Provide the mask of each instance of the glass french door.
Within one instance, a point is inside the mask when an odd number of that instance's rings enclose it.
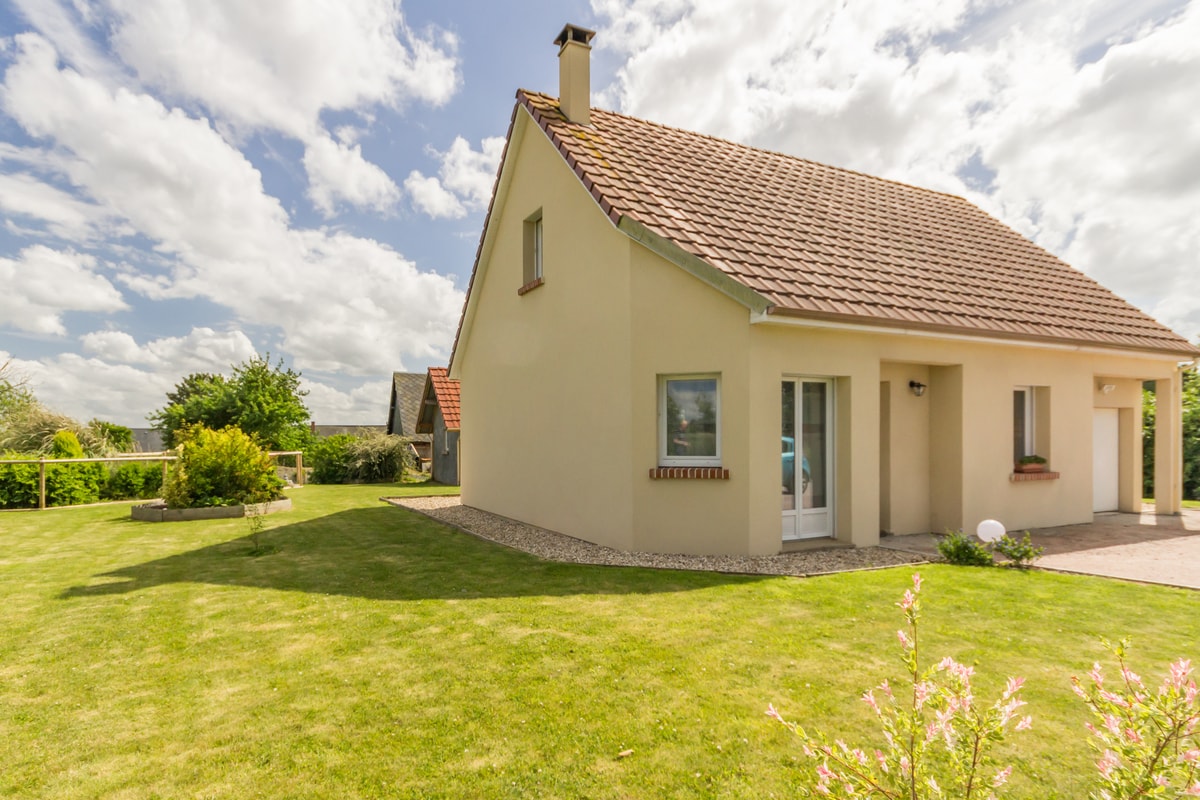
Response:
[[[784,540],[833,536],[833,383],[830,379],[796,378],[782,380],[781,460],[782,468],[782,535]]]

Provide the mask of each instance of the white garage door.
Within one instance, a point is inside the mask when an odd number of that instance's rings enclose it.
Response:
[[[1119,503],[1119,470],[1118,465],[1119,443],[1119,418],[1117,409],[1094,409],[1094,434],[1093,438],[1094,512],[1117,511]]]

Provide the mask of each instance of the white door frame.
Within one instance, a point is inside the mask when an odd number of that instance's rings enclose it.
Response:
[[[835,412],[835,380],[827,377],[809,376],[784,376],[781,383],[791,383],[794,387],[794,429],[796,439],[793,471],[795,483],[799,483],[804,455],[802,442],[804,418],[803,384],[821,384],[825,386],[824,452],[825,478],[825,506],[821,508],[805,509],[801,507],[782,510],[782,537],[784,541],[824,537],[835,538],[835,487],[836,483]],[[802,506],[802,502],[796,502],[795,506]]]

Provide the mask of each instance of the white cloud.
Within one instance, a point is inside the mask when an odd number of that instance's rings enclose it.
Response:
[[[399,198],[399,188],[381,168],[365,160],[358,144],[347,145],[326,137],[315,137],[306,146],[303,162],[310,181],[309,195],[318,209],[328,217],[333,216],[338,201],[343,200],[355,206],[383,212],[392,207]]]
[[[304,400],[316,424],[379,425],[386,424],[391,386],[389,381],[370,381],[348,391],[344,391],[327,384],[313,381],[306,378],[301,380],[301,388],[310,392]]]
[[[38,334],[62,336],[67,332],[62,319],[64,313],[69,311],[106,312],[120,311],[127,307],[119,291],[104,277],[96,273],[96,261],[94,257],[69,251],[55,251],[43,245],[33,245],[21,251],[18,259],[0,258],[0,318],[6,326]]]
[[[473,150],[467,140],[458,135],[447,152],[430,151],[440,162],[439,177],[426,176],[419,171],[412,171],[404,184],[416,209],[432,217],[462,218],[467,212],[487,209],[505,141],[502,137],[489,137],[482,140],[480,151]]]
[[[417,210],[433,218],[463,218],[466,214],[466,208],[458,198],[444,187],[438,178],[425,175],[414,169],[404,182],[404,186]]]
[[[109,216],[97,205],[80,201],[72,195],[28,174],[26,173],[0,174],[0,209],[9,214],[35,220],[44,225],[47,232],[59,238],[76,243],[96,241],[104,235],[127,233],[129,229],[112,225]]]
[[[362,375],[390,372],[406,357],[441,358],[454,332],[463,297],[449,278],[420,270],[393,250],[377,242],[340,233],[292,229],[280,202],[265,193],[259,172],[203,119],[195,119],[146,95],[108,88],[71,70],[58,68],[54,50],[44,39],[32,34],[17,37],[18,51],[5,77],[3,100],[6,111],[34,136],[52,141],[62,154],[69,179],[107,212],[127,221],[141,234],[153,240],[159,253],[172,256],[169,275],[139,272],[131,268],[119,280],[152,298],[205,298],[232,309],[241,319],[281,329],[284,345],[300,367]]]
[[[139,345],[131,335],[123,331],[112,330],[91,332],[80,337],[84,352],[110,363],[141,365],[182,377],[193,372],[229,373],[231,367],[254,357],[257,351],[248,336],[240,330],[219,332],[207,327],[197,327],[184,337],[163,337]]]
[[[606,21],[594,43],[625,58],[612,85],[598,92],[595,104],[675,125],[966,196],[1188,336],[1200,329],[1200,284],[1193,255],[1200,250],[1200,132],[1192,114],[1200,81],[1200,4],[1170,1],[1142,4],[1105,0],[895,3],[886,1],[792,3],[785,0],[713,0],[700,4],[679,0],[592,0],[593,9]]]
[[[375,106],[398,108],[414,100],[437,106],[447,102],[460,86],[456,38],[440,30],[415,31],[406,24],[399,2],[392,0],[342,0],[323,4],[300,0],[212,0],[200,4],[174,0],[105,0],[115,50],[145,84],[160,88],[172,97],[198,101],[218,119],[242,130],[274,129],[304,142],[313,203],[328,216],[337,200],[368,209],[388,209],[399,193],[394,184],[378,166],[364,161],[359,149],[336,145],[324,130],[320,116],[327,111],[351,111],[366,114]]]
[[[13,357],[13,372],[28,378],[35,395],[53,409],[82,421],[98,418],[133,427],[148,427],[146,416],[166,403],[166,395],[185,375],[198,371],[230,373],[229,363],[217,363],[217,354],[207,361],[202,358],[175,365],[140,360],[126,361],[126,357],[140,352],[144,357],[154,346],[171,350],[176,345],[163,343],[179,340],[156,340],[140,348],[131,338],[124,343],[117,337],[99,337],[91,341],[113,351],[89,356],[67,353],[36,360],[15,358],[0,349],[0,364]],[[371,381],[345,389],[304,377],[300,387],[310,392],[303,400],[318,424],[378,425],[386,422],[390,385],[387,381]],[[204,332],[193,331],[189,336],[204,339]],[[237,356],[237,363],[249,356]]]

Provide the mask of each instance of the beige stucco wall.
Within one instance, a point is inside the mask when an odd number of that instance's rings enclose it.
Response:
[[[494,212],[490,258],[476,276],[474,317],[470,337],[457,355],[455,368],[461,380],[462,425],[461,456],[463,502],[498,514],[623,549],[633,547],[632,488],[630,441],[634,395],[630,382],[629,239],[612,228],[551,145],[522,109],[517,121],[525,130],[505,169],[511,171],[505,202]],[[523,280],[523,221],[540,207],[543,213],[545,285],[518,297]]]
[[[838,539],[862,546],[876,544],[881,529],[897,533],[964,528],[971,531],[982,518],[1000,519],[1010,530],[1089,521],[1092,513],[1092,408],[1121,409],[1121,508],[1133,508],[1140,499],[1140,380],[1158,378],[1169,392],[1178,382],[1172,360],[901,334],[752,321],[748,309],[615,230],[543,135],[521,111],[505,169],[503,202],[497,204],[472,298],[473,316],[453,367],[462,381],[461,471],[464,503],[613,547],[658,552],[767,554],[781,550],[780,469],[780,381],[787,376],[831,378],[835,387],[835,532]],[[653,480],[648,473],[658,464],[658,375],[720,373],[721,458],[729,480]],[[1037,447],[1059,479],[1014,483],[1012,476],[1012,389],[1039,386]],[[522,222],[540,206],[544,218],[545,284],[522,297]],[[912,396],[909,380],[928,384],[924,397]],[[1109,395],[1099,391],[1104,382],[1117,386]]]

